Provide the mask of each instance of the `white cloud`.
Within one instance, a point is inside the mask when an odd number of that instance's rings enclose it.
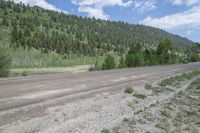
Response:
[[[152,10],[156,8],[156,1],[154,0],[135,0],[134,3],[134,9],[135,9],[141,13],[142,13]]]
[[[60,12],[63,11],[61,12],[67,13],[67,11],[64,11],[57,8],[53,5],[49,4],[46,0],[11,0],[14,1],[16,3],[20,3],[21,2],[27,5],[28,4],[31,6],[39,6],[45,9],[52,10]]]
[[[197,29],[200,25],[200,6],[196,6],[184,12],[174,14],[165,16],[160,18],[154,18],[150,17],[150,16],[141,21],[140,24],[148,25],[151,26],[156,27],[167,30],[187,29]]]
[[[78,11],[80,12],[84,12],[88,13],[89,16],[92,17],[104,19],[108,19],[109,17],[109,15],[105,14],[104,10],[102,9],[105,7],[113,6],[128,7],[133,3],[131,2],[133,1],[129,0],[125,2],[122,0],[72,0],[72,3],[79,6]]]
[[[108,19],[110,17],[104,11],[104,7],[116,6],[123,7],[131,7],[131,5],[133,9],[135,9],[141,13],[152,10],[156,8],[156,0],[122,0],[71,0],[73,4],[77,5],[79,6],[78,11],[80,12],[84,12],[88,13],[88,16],[93,17],[104,19]]]
[[[200,0],[170,0],[170,3],[171,1],[173,5],[182,5],[183,4],[188,6],[192,6],[196,4],[200,4]]]
[[[88,13],[89,18],[90,17],[94,17],[98,18],[105,19],[105,20],[109,18],[109,15],[106,15],[102,9],[103,8],[94,7],[96,8],[87,6],[85,7],[79,7],[78,11],[79,9],[79,12],[84,12]]]

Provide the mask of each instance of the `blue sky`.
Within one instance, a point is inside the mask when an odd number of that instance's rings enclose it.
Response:
[[[200,42],[200,0],[13,0],[16,2],[22,1],[23,3],[32,5],[37,5],[50,10],[62,11],[68,14],[70,14],[82,16],[93,17],[102,19],[106,19],[118,21],[124,21],[133,24],[141,24],[155,27],[163,29],[171,33],[180,35],[181,36],[186,37],[196,42]]]

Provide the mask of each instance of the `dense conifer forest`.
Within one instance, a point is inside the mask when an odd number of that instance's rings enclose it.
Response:
[[[20,47],[27,48],[33,48],[42,50],[45,52],[51,51],[55,51],[60,54],[67,53],[72,53],[80,55],[95,55],[99,53],[106,53],[112,51],[119,53],[123,53],[127,51],[127,50],[133,42],[139,42],[145,48],[154,48],[158,45],[160,41],[166,38],[170,39],[175,45],[177,49],[184,48],[189,45],[193,43],[193,42],[185,38],[165,32],[165,31],[158,29],[141,25],[136,25],[130,24],[123,22],[115,22],[102,20],[98,19],[75,16],[65,14],[47,10],[35,6],[35,7],[26,6],[22,3],[18,4],[14,4],[13,2],[5,1],[1,0],[0,5],[0,17],[1,27],[3,26],[9,33],[11,37],[11,41],[10,46],[16,48]]]

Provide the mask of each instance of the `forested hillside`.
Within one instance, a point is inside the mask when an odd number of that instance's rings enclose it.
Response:
[[[65,14],[47,10],[37,7],[32,7],[21,4],[15,4],[12,2],[0,0],[0,19],[1,35],[0,39],[5,39],[6,37],[9,42],[10,47],[17,48],[32,48],[40,50],[44,52],[55,51],[60,54],[69,54],[71,53],[79,55],[95,55],[108,52],[113,51],[120,54],[126,52],[132,43],[138,42],[144,46],[144,48],[154,48],[158,45],[160,41],[166,38],[170,39],[175,45],[177,49],[184,48],[189,45],[193,43],[193,42],[185,38],[175,35],[170,34],[162,30],[154,28],[141,25],[135,25],[122,22],[114,22],[102,20],[98,20],[94,19],[75,16]]]

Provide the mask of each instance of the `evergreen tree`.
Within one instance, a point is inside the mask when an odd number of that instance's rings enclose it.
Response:
[[[126,56],[126,62],[125,60],[126,66],[130,67],[134,67],[141,66],[144,64],[144,58],[142,46],[138,43],[134,44],[133,44],[130,49],[127,55]]]
[[[126,67],[125,60],[123,56],[122,55],[119,61],[119,68],[125,68]]]
[[[174,53],[173,49],[173,45],[171,41],[172,40],[166,39],[162,41],[161,41],[159,45],[157,50],[157,54],[159,59],[159,63],[162,64],[171,64],[169,63],[174,62],[174,58],[171,57],[175,55],[173,55]]]
[[[156,51],[152,49],[148,49],[150,50],[146,49],[144,53],[144,57],[145,65],[150,65],[148,66],[157,65],[159,64],[159,62]]]
[[[11,60],[9,56],[8,55],[8,54],[5,50],[5,49],[0,48],[0,77],[4,77],[8,76],[9,72],[9,68],[11,64]]]
[[[9,24],[8,20],[4,17],[2,23],[3,26],[4,24],[7,28],[9,25]]]
[[[104,64],[103,62],[102,69],[105,70],[110,69],[114,69],[116,66],[115,58],[111,55],[109,54],[105,59]]]

